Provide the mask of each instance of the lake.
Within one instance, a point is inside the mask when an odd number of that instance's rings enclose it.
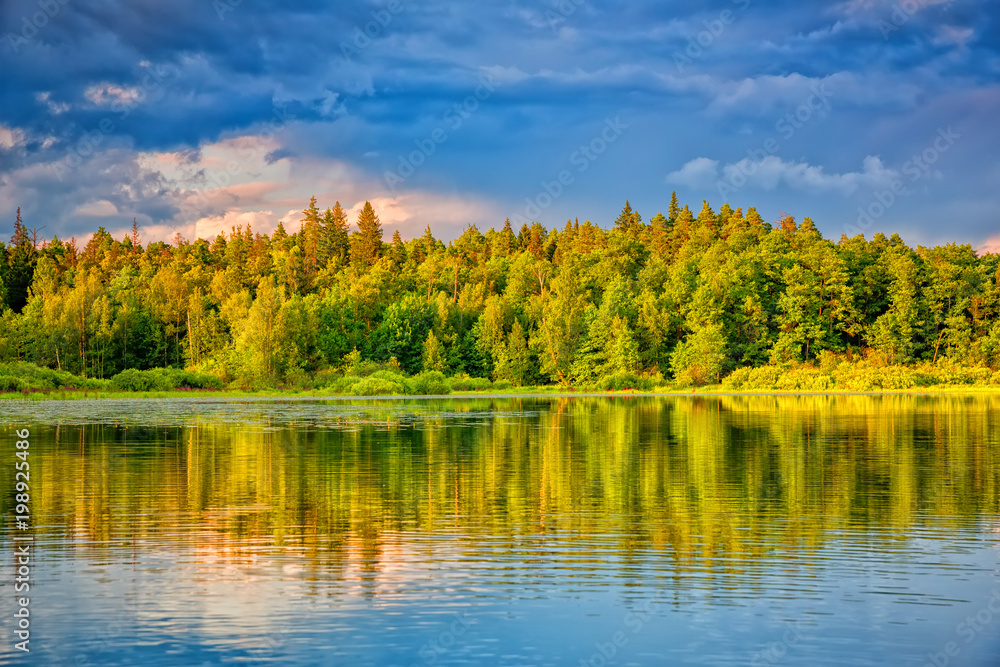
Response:
[[[376,400],[293,400],[211,399],[126,401],[0,402],[5,458],[0,469],[4,554],[0,663],[49,665],[593,665],[1000,665],[1000,396],[840,396],[514,397]],[[31,654],[15,650],[14,429],[30,428],[30,479],[34,553],[30,596]]]

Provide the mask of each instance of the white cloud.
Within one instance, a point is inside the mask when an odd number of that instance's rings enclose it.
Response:
[[[684,186],[694,189],[711,186],[718,177],[718,161],[703,157],[699,157],[687,162],[680,170],[670,173],[666,178],[667,182]]]
[[[86,203],[78,207],[73,211],[73,215],[89,217],[111,217],[119,214],[120,212],[117,206],[104,198]]]
[[[720,173],[718,161],[703,157],[689,161],[679,170],[667,175],[667,181],[695,189],[705,188],[722,183],[737,189],[748,186],[766,190],[773,190],[782,185],[792,189],[813,194],[835,193],[847,196],[852,194],[862,187],[888,187],[891,182],[899,178],[899,172],[886,167],[877,156],[869,156],[864,159],[861,171],[829,174],[823,167],[803,162],[786,161],[771,154],[758,162],[747,158],[723,166]]]
[[[726,166],[723,170],[723,179],[730,183],[739,183],[741,174],[746,177],[746,182],[766,190],[774,190],[781,182],[793,189],[815,194],[820,194],[829,192],[850,195],[863,185],[873,187],[887,186],[891,181],[898,177],[898,173],[893,170],[886,169],[878,157],[868,156],[863,162],[862,170],[858,172],[834,173],[826,173],[823,167],[801,162],[784,161],[775,156],[769,156],[757,164],[747,157],[737,163]]]
[[[389,191],[382,179],[343,161],[324,158],[299,156],[268,162],[268,155],[283,146],[276,138],[262,139],[252,136],[240,136],[202,145],[198,150],[185,153],[143,153],[138,157],[143,169],[163,179],[174,204],[181,209],[174,221],[156,227],[144,225],[144,237],[150,240],[170,240],[178,230],[187,238],[213,238],[220,232],[229,233],[233,226],[250,224],[255,232],[270,234],[281,220],[289,234],[298,231],[303,209],[314,195],[321,208],[331,207],[340,200],[352,227],[366,200],[370,200],[380,218],[388,238],[396,228],[404,238],[419,236],[429,224],[438,238],[456,237],[467,224],[476,223],[482,228],[494,225],[500,220],[499,207],[480,197],[419,190]]]
[[[24,133],[20,130],[10,128],[0,125],[0,148],[9,149],[24,143]]]
[[[38,102],[46,105],[50,113],[54,115],[58,115],[66,112],[70,110],[70,105],[65,103],[57,103],[51,100],[51,91],[42,92],[36,93],[35,97]]]
[[[107,107],[116,106],[131,106],[142,99],[143,91],[136,87],[125,87],[104,83],[89,86],[84,93],[85,98],[97,106]]]

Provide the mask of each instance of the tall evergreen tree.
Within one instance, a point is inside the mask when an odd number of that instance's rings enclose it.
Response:
[[[393,233],[391,244],[391,256],[394,263],[401,265],[405,263],[407,259],[407,251],[398,229],[395,229]]]
[[[643,229],[642,219],[638,212],[633,210],[629,202],[627,200],[624,207],[614,224],[614,228],[629,232],[637,232]]]
[[[32,235],[23,223],[19,206],[17,212],[14,233],[6,250],[5,262],[6,266],[4,281],[6,292],[7,305],[16,313],[20,313],[27,303],[36,265],[38,260],[38,253]]]
[[[678,216],[680,211],[676,191],[672,191],[670,204],[668,210],[668,218],[672,223],[676,222]]]
[[[380,221],[370,202],[366,201],[362,210],[359,214],[357,223],[358,229],[352,240],[352,260],[356,260],[364,266],[373,266],[382,255],[382,230]]]
[[[323,217],[322,223],[324,244],[324,260],[338,262],[342,265],[348,262],[350,251],[348,228],[348,218],[338,200],[332,209],[327,209]]]
[[[323,224],[315,195],[310,200],[309,206],[303,212],[303,218],[301,222],[301,240],[304,276],[307,285],[311,285],[319,271],[324,248],[323,237]]]

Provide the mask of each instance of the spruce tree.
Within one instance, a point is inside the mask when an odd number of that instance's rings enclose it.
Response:
[[[380,221],[369,201],[366,201],[364,207],[360,213],[357,221],[358,229],[355,233],[352,245],[352,258],[367,266],[373,266],[382,255],[382,230]]]
[[[18,206],[14,233],[6,250],[6,273],[4,277],[4,281],[7,294],[7,305],[15,312],[20,313],[27,302],[31,285],[34,278],[34,272],[38,257],[38,253],[31,235],[22,221],[20,209]]]
[[[347,264],[349,253],[348,218],[338,200],[332,209],[327,209],[322,219],[324,256],[327,261],[338,261],[342,264]]]
[[[403,244],[398,228],[393,233],[391,244],[391,252],[392,260],[397,264],[401,265],[405,263],[407,259],[407,253],[405,245]]]

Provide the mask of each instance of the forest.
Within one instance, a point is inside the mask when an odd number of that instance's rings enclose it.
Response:
[[[770,224],[753,208],[712,207],[706,200],[697,215],[673,195],[667,210],[646,221],[627,203],[613,224],[568,221],[562,229],[535,224],[482,231],[470,224],[457,239],[444,244],[428,227],[421,237],[403,240],[397,229],[387,242],[377,213],[368,202],[353,222],[339,203],[322,210],[313,197],[295,230],[279,225],[270,236],[242,226],[213,238],[144,243],[139,225],[119,240],[100,227],[88,240],[40,240],[18,213],[10,243],[0,245],[0,390],[84,385],[129,390],[179,386],[228,388],[326,388],[339,393],[378,394],[537,386],[614,390],[694,387],[719,384],[732,389],[886,389],[945,384],[1000,384],[1000,256],[957,244],[910,248],[898,235],[825,239],[811,220],[782,215]]]

